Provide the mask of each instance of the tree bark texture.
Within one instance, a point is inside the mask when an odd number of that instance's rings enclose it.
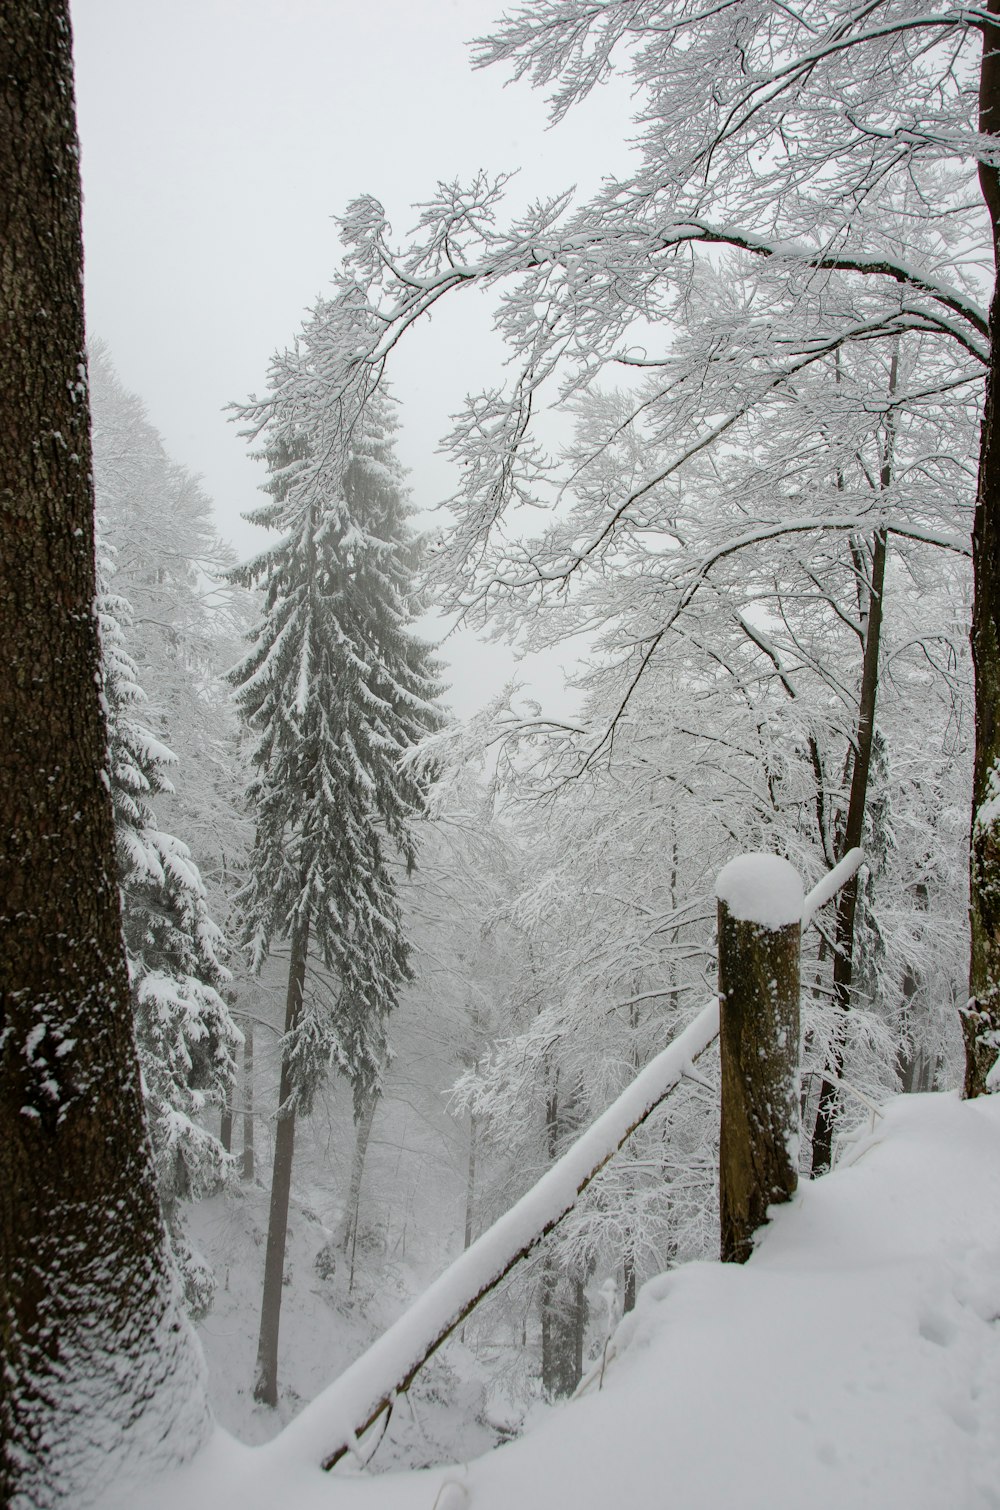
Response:
[[[278,1343],[295,1132],[294,1089],[287,1053],[283,1052],[279,1089],[279,1105],[276,1128],[260,1327],[253,1397],[260,1403],[276,1408],[278,1401]],[[292,935],[286,1002],[285,1035],[289,1035],[298,1023],[301,1012],[308,955],[308,923],[294,929]]]
[[[797,1186],[799,1135],[799,982],[800,925],[796,922],[775,930],[734,917],[720,899],[718,923],[719,961],[721,1088],[720,1183],[721,1255],[723,1262],[744,1262],[752,1253],[754,1232],[765,1223],[769,1206],[790,1199]]]
[[[56,1503],[91,1504],[108,1487],[188,1458],[209,1430],[202,1364],[182,1310],[167,1250],[146,1138],[120,920],[112,813],[105,769],[107,738],[99,698],[90,441],[83,320],[80,197],[69,18],[66,0],[7,0],[0,11],[0,549],[0,1164],[0,1504],[40,1510]]]
[[[971,942],[969,1000],[962,1021],[966,1060],[963,1094],[971,1098],[987,1091],[987,1077],[1000,1051],[1000,282],[996,282],[990,308],[990,360],[987,376],[973,539],[974,592],[971,644],[975,678],[975,747],[970,855],[970,912]],[[987,10],[998,18],[998,24],[984,26],[978,126],[983,133],[1000,135],[1000,0],[988,0]],[[1000,174],[995,166],[979,163],[980,186],[991,220],[995,263],[1000,239]]]

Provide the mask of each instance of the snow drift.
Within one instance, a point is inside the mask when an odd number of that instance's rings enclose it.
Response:
[[[554,1503],[584,1510],[678,1504],[696,1510],[739,1504],[745,1510],[906,1505],[908,1510],[1000,1506],[1000,1100],[962,1103],[941,1094],[896,1098],[873,1133],[861,1133],[833,1174],[808,1186],[776,1214],[746,1267],[694,1263],[650,1281],[618,1332],[601,1388],[553,1411],[532,1434],[466,1465],[367,1478],[342,1471],[327,1476],[294,1453],[294,1433],[259,1448],[242,1447],[220,1432],[194,1464],[128,1496],[131,1510],[212,1510],[229,1502],[247,1510],[369,1510],[549,1510]]]

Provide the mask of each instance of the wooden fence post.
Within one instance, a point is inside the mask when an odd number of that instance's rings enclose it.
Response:
[[[769,1205],[790,1199],[797,1186],[800,1126],[799,1099],[799,961],[803,891],[800,876],[790,863],[775,855],[747,854],[725,865],[717,880],[721,1079],[720,1197],[722,1262],[744,1262],[752,1252],[754,1232],[765,1222]]]

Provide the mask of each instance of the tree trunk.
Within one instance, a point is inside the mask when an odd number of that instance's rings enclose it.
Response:
[[[0,10],[0,475],[0,655],[0,1269],[0,1503],[24,1510],[93,1502],[103,1491],[192,1456],[209,1431],[202,1365],[182,1311],[169,1259],[145,1133],[127,973],[121,938],[113,822],[105,770],[107,737],[99,701],[90,442],[82,307],[80,201],[68,5],[8,0]]]
[[[227,1155],[232,1153],[233,1119],[233,1088],[231,1084],[227,1092],[227,1098],[220,1115],[220,1142]]]
[[[295,1130],[295,1113],[292,1101],[294,1089],[287,1054],[283,1049],[275,1141],[260,1327],[253,1397],[260,1403],[275,1407],[278,1400],[278,1343]],[[309,928],[307,923],[294,928],[292,935],[286,1003],[285,1034],[290,1034],[298,1023],[301,1012],[308,953]]]
[[[581,1278],[574,1280],[573,1307],[573,1332],[572,1385],[568,1393],[574,1391],[582,1379],[585,1354],[586,1326],[588,1317],[585,1281]]]
[[[623,1314],[627,1314],[633,1310],[635,1306],[637,1293],[637,1276],[634,1256],[631,1251],[626,1251],[623,1268],[624,1291],[623,1304]]]
[[[360,1209],[360,1202],[366,1156],[379,1099],[378,1092],[367,1097],[362,1113],[356,1124],[356,1131],[342,1244],[343,1252],[350,1255],[349,1292],[353,1291],[355,1260]]]
[[[254,1050],[253,1023],[247,1020],[244,1030],[243,1080],[243,1114],[242,1125],[243,1141],[241,1179],[245,1182],[252,1182],[255,1176],[254,1081]]]
[[[874,535],[858,717],[849,801],[840,859],[862,843],[874,734],[887,541],[886,531],[880,530]],[[845,1012],[850,1009],[853,972],[853,943],[859,881],[856,872],[839,893],[836,917],[833,979],[836,1004]],[[833,1080],[824,1079],[820,1092],[812,1148],[812,1175],[817,1175],[830,1168],[837,1093]],[[829,1066],[832,1077],[839,1078],[842,1067],[842,1041],[836,1038],[831,1047]],[[891,480],[888,460],[883,469],[882,484],[885,489]],[[889,393],[895,389],[895,357]]]
[[[963,1091],[970,1098],[987,1091],[987,1077],[1000,1049],[1000,356],[1000,280],[995,284],[990,311],[990,361],[987,376],[973,539],[973,569],[974,591],[971,644],[975,678],[975,747],[970,855],[970,912],[971,942],[969,1001],[961,1016],[967,1063]],[[979,128],[985,134],[1000,135],[1000,24],[984,26],[979,105]],[[995,166],[980,161],[979,175],[982,194],[990,216],[995,262],[1000,241],[1000,174]],[[988,0],[988,12],[1000,15],[1000,0]]]
[[[542,1265],[542,1278],[539,1298],[541,1322],[541,1379],[543,1396],[547,1399],[556,1398],[557,1390],[555,1304],[558,1281],[553,1260],[550,1254],[546,1253]]]
[[[464,1232],[464,1248],[468,1249],[473,1240],[474,1230],[476,1179],[477,1145],[478,1128],[476,1117],[474,1113],[470,1116],[469,1137],[469,1147]]]

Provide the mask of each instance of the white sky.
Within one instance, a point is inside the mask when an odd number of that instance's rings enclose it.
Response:
[[[83,178],[88,329],[107,341],[121,380],[142,397],[173,458],[201,475],[218,511],[221,532],[243,553],[256,549],[256,533],[239,516],[256,503],[261,474],[223,408],[263,388],[270,354],[291,341],[309,304],[325,289],[340,253],[331,216],[362,190],[382,199],[399,234],[413,223],[409,207],[429,195],[438,179],[469,178],[478,170],[519,170],[515,202],[577,184],[583,194],[626,165],[630,102],[623,88],[604,90],[558,128],[548,131],[544,98],[523,84],[506,86],[502,70],[472,72],[465,42],[489,28],[502,0],[74,0],[73,11]],[[418,505],[429,507],[449,492],[448,468],[433,452],[465,390],[497,379],[501,348],[490,332],[487,304],[473,295],[436,314],[433,328],[409,338],[391,375],[402,406],[402,453]],[[464,640],[446,647],[454,656],[452,706],[469,712],[511,672],[509,652]],[[551,669],[525,663],[519,674],[551,690]]]

